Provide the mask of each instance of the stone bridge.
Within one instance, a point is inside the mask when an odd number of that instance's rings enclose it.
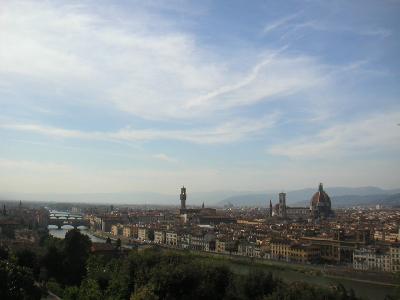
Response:
[[[84,226],[89,227],[89,221],[82,218],[83,217],[79,215],[65,214],[50,214],[49,217],[48,221],[48,225],[56,225],[60,230],[62,226],[67,225],[74,226],[72,227],[76,228],[80,226]]]

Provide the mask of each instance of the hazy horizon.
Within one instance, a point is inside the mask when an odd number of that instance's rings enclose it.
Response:
[[[66,203],[99,204],[142,205],[179,206],[179,188],[175,194],[165,194],[154,192],[136,192],[114,193],[28,193],[0,193],[0,201],[24,201],[43,202]],[[309,187],[307,188],[288,190],[280,190],[226,191],[193,192],[188,187],[188,197],[187,204],[190,206],[199,206],[204,203],[208,206],[221,206],[223,202],[232,197],[248,196],[251,195],[255,196],[264,195],[265,205],[268,205],[270,199],[274,202],[278,201],[278,193],[283,192],[287,193],[287,202],[290,204],[298,204],[305,201],[307,202],[318,189]],[[367,196],[392,195],[400,193],[400,188],[394,189],[382,189],[378,187],[366,186],[368,187],[323,187],[331,197],[344,196]],[[250,200],[249,205],[254,207],[254,203]]]

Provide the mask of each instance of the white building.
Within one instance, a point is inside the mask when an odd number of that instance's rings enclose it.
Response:
[[[400,272],[400,245],[392,245],[389,249],[390,256],[391,270],[393,272]]]
[[[138,228],[138,239],[142,241],[148,240],[148,234],[149,232],[147,228]]]
[[[377,249],[371,248],[363,248],[361,249],[354,250],[353,255],[353,268],[357,270],[361,270],[365,271],[369,270],[372,271],[376,271],[391,272],[391,257],[390,253],[385,252],[381,253],[376,250]]]

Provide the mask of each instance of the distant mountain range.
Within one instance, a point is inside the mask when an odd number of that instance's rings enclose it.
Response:
[[[176,206],[180,206],[179,193],[178,188],[176,195],[172,195],[157,193],[143,192],[121,193],[83,193],[43,194],[21,193],[0,193],[0,200],[11,200],[56,202],[72,202],[112,204],[125,204],[150,205],[154,204]],[[325,189],[331,198],[333,207],[370,206],[381,204],[387,206],[396,206],[400,207],[400,189],[387,190],[376,187],[329,187]],[[236,206],[259,206],[266,207],[271,199],[274,204],[278,202],[278,195],[279,191],[269,191],[255,192],[243,191],[239,192],[235,191],[218,191],[197,193],[191,192],[189,187],[188,192],[187,206],[199,206],[204,202],[206,206],[223,206],[229,204]],[[286,191],[287,197],[287,204],[290,206],[308,206],[310,198],[317,191],[317,187],[290,191]]]
[[[332,187],[330,188],[326,188],[325,190],[331,198],[333,208],[334,207],[347,207],[363,205],[367,205],[369,206],[379,204],[387,206],[400,206],[400,189],[386,190],[376,187],[358,187],[354,188],[346,187]],[[253,193],[231,196],[217,203],[221,206],[231,204],[235,206],[264,206],[268,205],[270,199],[274,203],[278,203],[278,193],[264,192],[266,193]],[[317,189],[308,188],[306,189],[296,190],[286,192],[287,196],[287,205],[292,206],[309,206],[309,201],[314,193],[317,192]]]

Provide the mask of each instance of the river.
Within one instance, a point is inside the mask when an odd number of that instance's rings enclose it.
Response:
[[[48,228],[49,230],[49,234],[57,238],[63,239],[65,238],[65,234],[71,229],[74,227],[66,225],[62,227],[64,228],[59,229],[55,226],[50,225]],[[79,228],[80,232],[88,236],[92,242],[94,242],[101,243],[106,241],[91,234],[86,228],[80,227]]]

